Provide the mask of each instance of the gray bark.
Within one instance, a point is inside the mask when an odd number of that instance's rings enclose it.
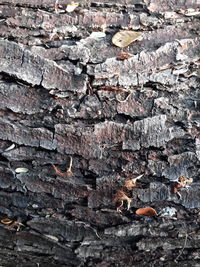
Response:
[[[0,266],[181,266],[199,266],[200,254],[199,232],[200,194],[199,170],[200,162],[199,84],[200,76],[200,20],[199,1],[141,0],[81,1],[79,7],[72,13],[65,12],[67,1],[59,0],[58,14],[54,11],[55,0],[0,0],[0,194],[0,220],[7,218],[24,224],[18,230],[0,222]],[[117,212],[113,203],[113,196],[123,185],[126,178],[134,177],[144,173],[139,186],[126,194],[133,198],[130,211]],[[130,59],[122,60],[117,59],[122,49],[112,45],[112,37],[117,31],[126,29],[140,31],[143,37],[141,41],[137,41],[122,50],[133,55]],[[177,211],[173,217],[147,217],[134,214],[135,210],[143,207],[153,207],[158,213],[169,206]],[[191,187],[180,190],[181,198],[171,192],[172,183],[182,175],[194,178]],[[73,160],[72,175],[63,177],[55,174],[52,164],[65,172],[71,156]],[[106,24],[106,38],[96,39],[88,37],[93,31],[101,31]],[[15,173],[17,167],[28,168],[28,173]],[[16,145],[13,149],[5,151],[12,144]]]

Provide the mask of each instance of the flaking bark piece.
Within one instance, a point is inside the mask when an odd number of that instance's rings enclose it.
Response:
[[[54,165],[52,165],[55,173],[56,174],[60,176],[67,176],[72,175],[72,169],[71,171],[72,167],[72,158],[70,155],[70,160],[69,167],[68,167],[66,172],[62,172]]]
[[[130,204],[132,200],[132,198],[130,198],[125,194],[123,190],[119,190],[115,195],[114,199],[113,200],[114,205],[115,203],[116,209],[117,211],[122,212],[120,211],[124,209],[124,203],[126,200],[127,204],[127,210],[131,209],[130,208]]]
[[[129,190],[131,190],[136,187],[137,187],[137,183],[136,185],[137,180],[141,178],[142,176],[143,178],[143,174],[141,175],[140,175],[135,178],[125,180],[124,187]]]

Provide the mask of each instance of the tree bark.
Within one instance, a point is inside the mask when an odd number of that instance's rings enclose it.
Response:
[[[199,228],[200,196],[199,168],[200,164],[199,84],[200,70],[200,20],[199,1],[182,0],[114,0],[80,1],[79,5],[71,14],[65,10],[69,1],[60,0],[55,8],[55,0],[0,0],[0,7],[0,153],[0,251],[0,266],[179,266],[199,266],[200,254]],[[116,192],[122,188],[126,179],[133,178],[141,174],[144,175],[132,190],[125,190],[125,194],[132,199],[129,211],[124,202],[122,212],[117,212],[113,200]],[[142,34],[142,40],[134,42],[124,49],[112,45],[112,37],[118,30],[136,30]],[[171,189],[180,175],[194,178],[191,187],[179,189],[179,194],[174,194]],[[152,217],[137,215],[134,211],[144,207],[153,207],[160,216]],[[105,30],[106,38],[91,38],[90,33]],[[123,52],[131,54],[129,59],[120,60],[116,58]],[[72,159],[72,174],[68,167]],[[166,209],[174,214],[164,214]],[[6,224],[4,219],[9,219],[10,223]],[[16,171],[17,167],[25,170]]]

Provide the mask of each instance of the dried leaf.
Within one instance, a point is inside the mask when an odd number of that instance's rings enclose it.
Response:
[[[16,221],[12,221],[14,222],[10,225],[12,226],[15,227],[26,226],[20,222]]]
[[[70,161],[69,166],[66,172],[61,172],[56,166],[52,164],[55,174],[56,174],[60,176],[67,176],[72,174],[72,169],[71,171],[72,167],[72,158],[70,155]]]
[[[132,179],[127,179],[124,184],[124,187],[128,189],[129,190],[134,189],[132,188],[136,187],[136,183],[134,183]]]
[[[190,11],[192,12],[185,13],[185,16],[200,16],[200,11]]]
[[[144,174],[140,175],[135,178],[125,180],[124,187],[128,189],[128,190],[132,190],[133,188],[137,186],[136,183],[136,181],[142,177],[144,176],[142,175]]]
[[[134,178],[131,179],[135,182],[136,182],[136,181],[144,176],[144,174],[142,174]]]
[[[132,31],[124,30],[126,31],[121,31],[115,34],[112,39],[112,43],[116,46],[120,47],[121,48],[125,47],[129,45],[133,42],[141,38],[141,33]]]
[[[50,235],[45,235],[46,237],[55,241],[58,242],[59,240],[56,236]]]
[[[26,226],[20,222],[16,221],[6,218],[7,219],[4,219],[0,220],[0,222],[8,226],[5,227],[10,228],[15,228],[16,226],[17,230],[18,231],[19,231],[21,226]]]
[[[181,176],[178,178],[178,182],[183,185],[184,188],[187,184],[190,185],[193,181],[193,179],[191,178],[189,178],[185,176]]]
[[[105,36],[107,35],[103,32],[92,32],[89,37],[92,38],[96,39],[101,38],[107,37]]]
[[[79,5],[79,3],[76,3],[72,1],[72,2],[67,5],[66,9],[67,13],[68,11],[69,13],[74,11]]]
[[[11,150],[15,148],[15,144],[12,144],[12,145],[5,149],[4,152],[10,151]]]
[[[15,171],[17,173],[27,173],[28,171],[28,169],[26,168],[19,167],[21,168],[16,168]]]
[[[151,216],[157,216],[158,215],[155,209],[154,209],[150,207],[145,207],[147,208],[140,208],[136,210],[136,214],[138,215]]]
[[[127,210],[131,209],[130,208],[130,204],[132,200],[132,198],[130,198],[125,194],[123,190],[119,190],[115,195],[114,200],[113,198],[113,203],[115,203],[117,211],[120,211],[125,208],[122,206],[124,205],[124,201],[128,202],[127,203]]]
[[[123,50],[117,57],[118,60],[123,60],[128,59],[132,57],[133,57],[133,55],[127,52],[123,52]]]
[[[7,218],[5,219],[0,220],[1,223],[8,225],[12,223],[14,221],[12,220],[11,220]]]
[[[180,191],[178,190],[185,187],[189,187],[189,186],[193,181],[193,179],[191,178],[189,178],[185,176],[180,176],[177,181],[173,181],[172,192],[172,193],[177,194],[178,194],[181,199],[181,194],[177,191]]]

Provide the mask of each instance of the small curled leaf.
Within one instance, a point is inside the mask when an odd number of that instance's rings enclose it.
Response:
[[[154,209],[150,207],[145,207],[147,208],[140,208],[136,210],[136,214],[138,215],[151,216],[157,216],[158,215],[155,209]]]
[[[68,167],[66,172],[61,172],[53,163],[52,166],[53,167],[55,174],[56,174],[60,176],[68,176],[73,174],[72,169],[72,158],[70,155],[70,160],[69,167]]]
[[[1,223],[8,225],[12,223],[14,221],[7,218],[4,219],[0,220]]]
[[[17,173],[27,173],[28,171],[28,169],[26,168],[19,167],[21,168],[16,168],[15,171]]]
[[[143,174],[136,177],[137,178],[132,178],[125,180],[124,187],[129,190],[131,190],[135,187],[137,187],[137,183],[136,185],[137,180],[141,178],[142,176],[143,178]]]
[[[132,43],[133,42],[141,38],[141,33],[132,31],[124,30],[126,31],[121,31],[116,33],[113,37],[112,39],[112,43],[116,46],[121,48],[126,47]]]
[[[11,150],[15,148],[15,144],[12,144],[12,145],[5,149],[4,152],[10,151]]]

